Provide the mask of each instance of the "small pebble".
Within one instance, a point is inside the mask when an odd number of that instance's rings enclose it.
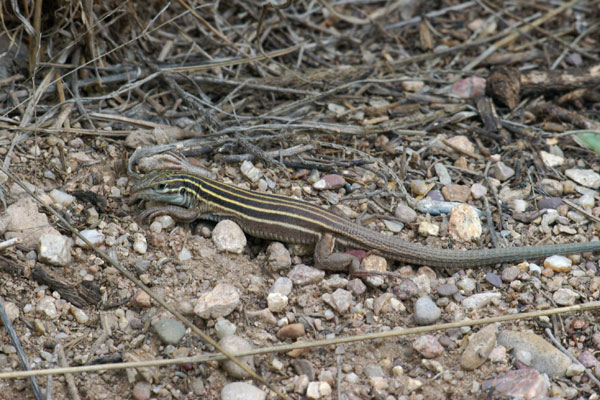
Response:
[[[426,221],[424,221],[419,224],[418,233],[423,236],[438,236],[439,234],[439,226],[430,222]]]
[[[291,265],[291,258],[289,250],[280,242],[272,242],[267,248],[266,252],[269,266],[272,271],[277,272],[283,270],[288,270]]]
[[[552,298],[558,305],[563,306],[570,306],[574,304],[580,296],[577,292],[567,288],[560,288],[553,294]]]
[[[215,319],[229,315],[232,312],[240,305],[240,297],[238,291],[234,286],[226,284],[218,284],[211,292],[201,295],[194,308],[194,313],[198,316],[205,319]]]
[[[219,345],[223,347],[228,353],[239,353],[252,350],[253,348],[252,344],[247,340],[238,336],[231,335],[223,338],[219,341]],[[224,360],[220,362],[223,368],[228,374],[231,377],[235,379],[247,379],[251,376],[236,364],[229,360]],[[245,364],[253,371],[255,370],[253,356],[246,356],[244,357],[238,357],[238,360]]]
[[[290,324],[283,327],[277,332],[278,339],[283,340],[290,339],[294,340],[305,335],[305,329],[303,324],[299,323],[293,323],[295,324]]]
[[[269,310],[274,313],[280,312],[284,310],[288,303],[288,297],[279,293],[270,293],[267,297],[267,301]]]
[[[495,287],[500,287],[502,284],[502,278],[497,274],[492,272],[488,272],[485,277],[486,281]]]
[[[469,341],[467,346],[461,355],[460,363],[462,368],[468,370],[474,370],[484,363],[493,349],[496,343],[496,337],[498,330],[498,326],[495,324],[489,324],[480,329],[478,332],[470,336]]]
[[[151,324],[163,344],[171,345],[175,345],[182,339],[185,334],[186,328],[180,321],[169,318],[162,318]]]
[[[413,349],[423,356],[423,357],[431,359],[440,356],[444,351],[443,347],[435,336],[431,335],[422,335],[416,339],[413,343]]]
[[[284,296],[289,296],[292,290],[293,286],[293,282],[289,278],[285,277],[279,277],[274,283],[271,288],[270,287],[269,293],[278,293]]]
[[[39,238],[39,245],[38,256],[40,261],[57,266],[68,266],[71,262],[71,251],[73,244],[73,240],[63,235],[50,233],[44,233]]]
[[[462,300],[461,305],[467,310],[475,310],[480,309],[488,305],[493,302],[501,300],[502,295],[501,293],[491,292],[484,292],[482,293],[477,293],[466,298]]]
[[[251,161],[247,160],[244,160],[240,166],[240,170],[245,177],[252,182],[256,182],[262,177],[262,173],[260,169],[256,168]]]
[[[146,400],[150,399],[151,395],[151,387],[149,383],[144,381],[141,381],[136,383],[132,391],[132,395],[135,400]]]
[[[137,308],[146,308],[151,306],[151,300],[150,296],[146,292],[142,290],[138,290],[134,296],[133,296],[131,301],[133,306]]]
[[[246,237],[241,228],[234,222],[230,220],[223,220],[216,225],[212,233],[212,239],[217,249],[221,251],[237,254],[241,254],[245,249],[247,242]]]
[[[349,309],[352,302],[352,293],[344,289],[339,288],[331,294],[326,293],[322,295],[323,301],[330,305],[334,310],[340,314],[346,313]]]
[[[221,400],[265,400],[267,396],[265,392],[253,385],[245,382],[233,382],[224,386],[221,392]]]
[[[452,284],[444,284],[437,287],[437,293],[442,296],[451,296],[457,293],[458,293],[459,289],[456,285]]]
[[[594,189],[600,188],[600,174],[597,173],[590,169],[567,169],[565,172],[566,176],[580,185]]]
[[[221,339],[225,338],[223,337],[234,335],[236,331],[236,328],[235,324],[224,318],[219,318],[215,324],[215,331],[220,340]]]
[[[317,190],[335,190],[344,187],[346,183],[345,179],[341,175],[333,174],[329,174],[324,176],[319,180],[312,185],[313,188]]]
[[[472,185],[470,190],[471,192],[472,197],[476,200],[478,200],[484,197],[487,193],[487,187],[481,184],[477,183],[476,183]]]
[[[417,213],[410,207],[405,204],[399,204],[396,209],[395,214],[395,215],[402,223],[407,224],[411,224],[415,222],[417,218]]]
[[[443,163],[437,162],[434,166],[434,168],[438,177],[440,184],[444,186],[450,185],[452,181],[449,173],[447,169]]]
[[[453,238],[466,242],[477,240],[482,236],[482,225],[478,214],[475,208],[466,204],[459,204],[451,210],[448,226],[449,231]]]
[[[492,172],[495,178],[502,182],[503,182],[511,178],[515,174],[515,170],[511,168],[501,161],[498,161],[492,168]]]
[[[145,254],[147,251],[147,243],[146,239],[144,235],[140,233],[136,233],[134,234],[134,238],[133,249],[139,254]]]
[[[439,319],[441,315],[441,311],[439,307],[428,297],[420,297],[415,304],[415,320],[418,325],[430,325],[434,323]]]
[[[448,184],[442,188],[442,193],[446,201],[454,201],[464,203],[469,199],[471,192],[469,187],[465,185],[452,184]]]
[[[549,153],[545,151],[540,151],[540,154],[543,162],[547,167],[554,168],[562,165],[565,161],[564,157],[563,157]]]
[[[307,266],[303,264],[297,264],[288,274],[288,278],[292,281],[294,285],[301,286],[318,283],[322,281],[325,275],[324,271],[319,269]]]
[[[566,272],[570,271],[572,267],[572,263],[571,259],[561,255],[556,255],[546,258],[544,261],[544,267],[549,268],[556,272]]]

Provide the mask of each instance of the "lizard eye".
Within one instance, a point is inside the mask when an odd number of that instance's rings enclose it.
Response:
[[[157,189],[161,191],[164,191],[167,187],[168,186],[164,183],[161,183],[157,185]]]

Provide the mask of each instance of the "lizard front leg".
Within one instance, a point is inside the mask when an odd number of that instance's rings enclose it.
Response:
[[[360,266],[360,262],[358,258],[348,253],[335,252],[335,237],[329,233],[324,233],[315,246],[314,257],[315,264],[318,268],[331,271],[348,271],[351,275],[359,271]]]
[[[195,221],[197,219],[201,218],[202,214],[196,210],[177,206],[161,206],[159,207],[153,207],[146,210],[140,214],[140,218],[143,220],[147,219],[150,220],[158,216],[164,215],[168,215],[177,221],[187,223]]]

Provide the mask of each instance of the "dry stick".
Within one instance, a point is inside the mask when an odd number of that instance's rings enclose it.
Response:
[[[442,324],[400,329],[331,339],[326,339],[309,342],[297,342],[293,344],[272,346],[233,354],[237,357],[241,357],[303,349],[364,341],[416,334],[420,334],[450,329],[481,325],[554,315],[566,313],[589,311],[600,309],[600,300],[577,305],[524,313],[512,314],[474,320],[467,320]],[[147,361],[82,366],[78,367],[62,368],[28,371],[17,371],[0,373],[0,379],[29,377],[56,374],[91,372],[105,370],[112,370],[128,368],[136,368],[156,366],[164,366],[183,363],[212,362],[227,359],[221,354],[206,354],[201,356],[172,359],[162,359]]]
[[[66,380],[69,393],[71,400],[80,400],[80,398],[74,378],[72,374],[66,374],[65,379]],[[62,344],[60,342],[55,345],[55,352],[57,356],[59,364],[63,368],[67,367],[68,364]]]
[[[3,302],[0,299],[0,317],[5,327],[22,365],[25,370],[31,370],[25,354],[20,344],[18,337],[6,312]],[[29,381],[36,399],[41,400],[45,399],[45,397],[42,393],[38,384],[37,379],[35,379],[35,376],[30,376]]]
[[[535,25],[532,25],[532,29],[537,31],[543,34],[574,52],[580,53],[593,60],[598,61],[598,57],[592,54],[581,48],[576,47],[574,43],[570,43],[560,38],[556,35],[554,33],[550,32],[545,29]],[[525,23],[524,19],[506,10],[501,10],[509,17],[518,21]],[[490,4],[488,0],[480,0],[486,3],[488,7],[493,8],[496,6]]]
[[[474,59],[473,61],[463,68],[463,71],[469,71],[476,67],[478,64],[498,49],[507,45],[520,37],[522,33],[526,33],[566,10],[567,9],[573,7],[579,0],[572,0],[549,12],[545,15],[531,23],[529,23],[518,31],[511,34],[493,44],[479,56]]]
[[[585,37],[600,26],[600,22],[595,22],[597,23],[593,24],[587,28],[582,32],[573,40],[572,44],[575,45],[582,39]],[[568,53],[567,49],[564,49],[563,51],[551,66],[549,69],[551,71],[557,68],[557,67]]]
[[[184,316],[168,304],[160,297],[153,292],[150,288],[143,283],[114,259],[98,248],[85,237],[59,214],[54,208],[44,201],[17,177],[12,171],[0,166],[0,170],[4,173],[47,210],[51,214],[55,217],[70,231],[90,247],[97,254],[103,259],[131,281],[137,286],[146,292],[149,296],[183,323],[195,333],[221,353],[228,359],[233,362],[256,380],[264,384],[281,398],[288,399],[288,397],[276,389],[269,383],[246,365],[233,356],[209,336],[203,332]]]
[[[545,333],[549,336],[551,340],[555,345],[557,347],[566,355],[567,355],[572,362],[582,366],[584,365],[566,349],[555,337],[550,329],[551,328],[546,328]],[[589,378],[600,388],[600,381],[588,368],[584,366],[585,371]]]

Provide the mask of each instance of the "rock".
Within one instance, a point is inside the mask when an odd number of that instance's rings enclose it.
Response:
[[[600,175],[592,170],[590,169],[567,169],[565,172],[566,176],[580,185],[594,189],[600,188]]]
[[[262,177],[262,173],[260,169],[256,168],[251,161],[247,160],[244,160],[241,165],[240,168],[241,173],[250,181],[252,182],[256,182]]]
[[[552,298],[558,305],[563,306],[569,306],[573,305],[580,296],[579,294],[571,289],[567,288],[560,288],[553,294]]]
[[[283,270],[288,270],[291,266],[291,257],[289,251],[282,243],[278,242],[272,242],[267,248],[266,252],[267,256],[268,263],[270,268],[273,272],[277,272]]]
[[[492,168],[492,172],[495,178],[502,182],[503,182],[511,178],[515,174],[515,170],[511,168],[505,164],[501,161],[498,161]]]
[[[435,224],[428,221],[424,221],[419,224],[418,233],[423,236],[438,236],[439,234],[439,226]]]
[[[212,233],[212,239],[215,245],[218,250],[236,254],[241,254],[243,251],[247,243],[246,237],[240,227],[234,222],[230,220],[223,220],[216,225]]]
[[[83,230],[79,233],[83,236],[95,246],[99,246],[103,244],[105,239],[105,235],[96,229],[90,230]],[[89,247],[83,240],[76,236],[75,242],[75,246],[76,245],[82,248],[87,248]]]
[[[564,204],[562,198],[558,197],[545,197],[543,198],[538,200],[536,204],[538,210],[542,210],[546,209],[555,210],[560,206]]]
[[[512,348],[516,355],[520,358],[519,353],[527,353],[530,359],[526,363],[541,373],[545,373],[552,377],[560,377],[565,375],[567,369],[571,364],[569,357],[564,354],[541,337],[530,331],[519,331],[501,330],[497,337],[498,343],[506,347]]]
[[[346,313],[349,309],[352,303],[352,292],[342,289],[338,289],[331,294],[323,294],[322,299],[336,311],[340,314]]]
[[[474,207],[466,204],[460,204],[451,210],[448,228],[450,233],[454,239],[467,242],[479,239],[482,233],[482,227],[480,219]]]
[[[142,290],[138,290],[134,295],[131,300],[132,305],[137,308],[146,308],[151,306],[151,300],[150,296],[146,292]]]
[[[473,144],[467,136],[461,135],[455,135],[446,141],[452,145],[453,149],[457,149],[463,153],[472,154],[476,153],[476,150]]]
[[[45,296],[41,298],[36,306],[36,311],[42,313],[50,319],[55,319],[59,317],[59,314],[56,307],[56,300],[51,296]]]
[[[563,157],[549,153],[545,151],[540,151],[540,154],[543,162],[546,166],[550,168],[554,168],[563,165],[564,161],[565,161],[564,157]]]
[[[585,368],[582,364],[574,362],[567,368],[566,372],[566,376],[568,377],[572,377],[581,375],[585,372]]]
[[[461,356],[460,362],[463,369],[470,370],[474,370],[484,363],[493,349],[496,343],[496,337],[498,329],[497,324],[491,324],[484,327],[470,337],[468,344]]]
[[[293,286],[292,280],[286,277],[279,277],[274,283],[271,288],[270,287],[269,293],[278,293],[284,296],[289,296],[292,290]]]
[[[301,286],[318,283],[324,279],[325,273],[324,271],[319,269],[307,266],[303,264],[297,264],[288,274],[288,278],[291,279],[294,285]]]
[[[444,164],[440,162],[436,163],[435,162],[434,168],[438,177],[440,183],[444,186],[452,185],[451,184],[452,180],[448,171]]]
[[[406,300],[417,296],[419,289],[417,285],[413,280],[409,279],[403,279],[398,286],[393,287],[394,294],[401,300]]]
[[[277,333],[277,338],[281,340],[291,339],[294,340],[305,335],[305,329],[303,324],[299,323],[294,323],[285,326],[280,329]]]
[[[561,255],[556,255],[546,258],[544,261],[544,267],[549,268],[556,272],[566,272],[570,271],[572,267],[572,263],[571,259]]]
[[[563,192],[563,187],[562,183],[557,180],[553,179],[545,178],[540,181],[539,184],[544,191],[549,195],[553,197],[558,197],[562,196]]]
[[[396,209],[395,214],[395,215],[402,223],[407,224],[411,224],[415,222],[417,218],[417,214],[412,208],[405,204],[399,204]]]
[[[462,300],[462,305],[467,311],[473,310],[480,309],[486,306],[492,302],[500,300],[502,296],[501,293],[491,292],[486,292],[482,293],[478,293],[466,298]]]
[[[228,384],[224,386],[221,392],[221,400],[266,400],[266,393],[260,389],[255,386],[248,383],[242,382],[234,382]]]
[[[476,200],[478,200],[484,197],[487,193],[487,187],[481,184],[477,183],[476,183],[472,185],[470,190],[471,192],[472,197]]]
[[[234,335],[230,335],[223,338],[219,341],[219,345],[223,347],[228,353],[238,353],[252,350],[253,348],[252,344],[245,339]],[[234,379],[246,379],[251,376],[245,371],[229,359],[221,361],[221,364],[224,370]],[[244,357],[238,357],[237,359],[248,366],[253,372],[255,369],[253,356],[246,356]]]
[[[162,318],[151,324],[160,339],[164,344],[169,345],[174,345],[178,343],[183,337],[185,335],[186,329],[185,325],[179,321],[169,318]]]
[[[474,279],[469,277],[465,276],[456,283],[457,287],[462,290],[466,293],[471,293],[475,290],[476,286],[476,283]]]
[[[226,319],[222,318],[219,318],[215,324],[215,331],[220,340],[221,339],[225,338],[223,337],[234,335],[236,331],[236,325]]]
[[[60,235],[60,232],[51,226],[46,215],[42,213],[38,212],[37,203],[29,197],[25,197],[20,199],[15,203],[7,207],[5,215],[0,218],[0,226],[4,229],[0,229],[0,231],[5,232],[5,239],[19,238],[22,246],[27,249],[36,249],[39,245],[40,236],[45,233]]]
[[[71,262],[71,249],[73,245],[73,240],[60,234],[44,233],[40,236],[39,253],[39,260],[46,263],[59,266],[68,266]]]
[[[136,383],[133,389],[132,394],[133,398],[136,400],[145,400],[150,399],[151,395],[151,387],[150,383],[142,381]]]
[[[344,187],[346,183],[345,179],[341,175],[333,174],[329,174],[324,176],[319,180],[312,185],[313,188],[317,190],[335,190]]]
[[[492,391],[498,398],[515,399],[547,399],[548,389],[550,385],[546,378],[533,368],[522,368],[524,369],[513,370],[501,375],[496,378],[485,381],[482,385],[482,390],[486,392]]]
[[[353,279],[348,282],[348,286],[347,287],[354,295],[358,296],[362,294],[366,291],[366,286],[362,280],[358,279]]]
[[[288,303],[288,297],[279,293],[270,293],[267,297],[267,301],[268,307],[271,312],[276,313],[280,312],[284,310]]]
[[[5,302],[4,305],[5,310],[8,317],[11,323],[15,323],[13,322],[19,317],[20,311],[18,307],[15,303],[11,302]]]
[[[486,281],[495,287],[500,287],[502,284],[502,278],[497,274],[492,272],[488,272],[485,276]]]
[[[147,242],[146,238],[143,234],[139,233],[135,233],[133,237],[134,241],[133,245],[133,249],[139,254],[145,254],[147,251]]]
[[[50,198],[54,201],[55,204],[59,204],[63,207],[69,207],[75,201],[75,197],[59,190],[55,189],[53,189],[49,194]]]
[[[517,267],[513,266],[509,266],[503,270],[501,275],[502,281],[506,282],[510,282],[509,283],[513,281],[517,278],[521,271]]]
[[[420,297],[415,304],[415,320],[418,325],[429,325],[435,323],[439,319],[441,315],[441,311],[439,307],[428,297]]]
[[[447,296],[445,297],[451,296],[457,293],[459,289],[456,285],[448,283],[449,284],[444,284],[437,287],[436,292],[441,296]]]
[[[426,194],[429,191],[430,187],[425,181],[421,180],[414,180],[410,182],[410,188],[412,192],[415,196],[422,196]]]
[[[465,185],[452,184],[448,184],[442,188],[442,193],[446,201],[454,201],[463,203],[468,200],[471,192],[469,187]]]
[[[212,318],[214,319],[228,315],[238,307],[240,303],[239,295],[237,289],[233,286],[226,284],[218,284],[212,291],[201,296],[194,308],[194,313],[202,318],[207,319]]]
[[[422,335],[413,342],[413,348],[420,354],[424,357],[430,359],[435,358],[442,354],[444,350],[443,346],[441,345],[436,337],[432,335]]]

